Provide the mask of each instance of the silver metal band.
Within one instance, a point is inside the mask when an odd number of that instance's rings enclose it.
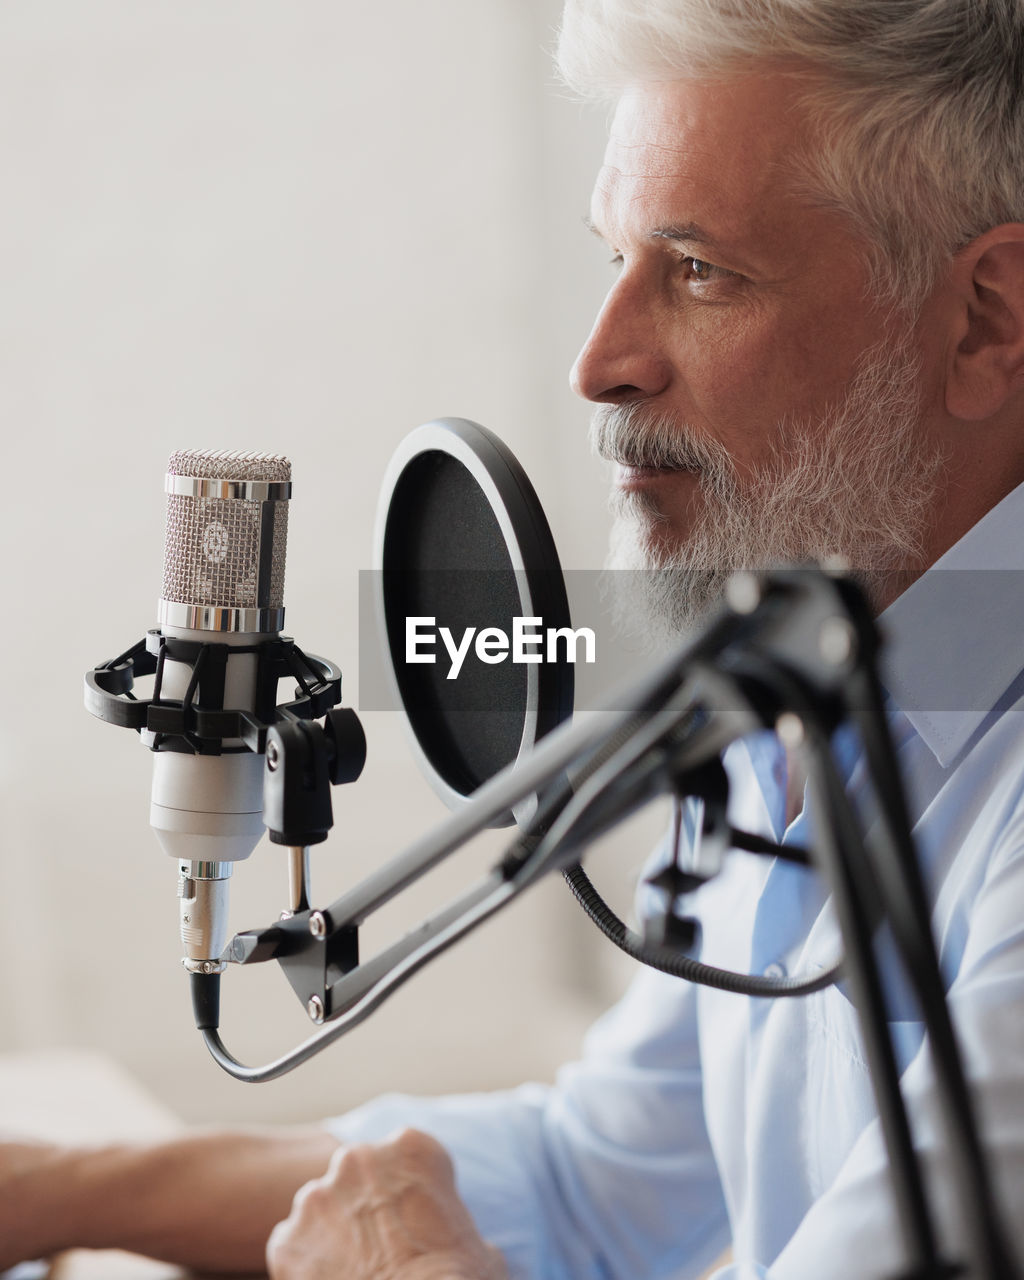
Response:
[[[182,965],[188,972],[204,974],[223,973],[227,967],[226,963],[218,959],[193,959],[186,957],[182,959]]]
[[[161,599],[158,602],[158,624],[161,628],[167,626],[223,633],[277,633],[284,627],[285,608],[232,608],[195,605]]]
[[[253,501],[285,501],[291,498],[292,486],[291,481],[271,481],[237,480],[193,477],[167,473],[165,480],[165,492],[173,495],[227,500],[238,499]]]
[[[215,880],[226,879],[232,876],[234,865],[233,861],[187,861],[181,860],[179,864],[179,875],[185,880]]]

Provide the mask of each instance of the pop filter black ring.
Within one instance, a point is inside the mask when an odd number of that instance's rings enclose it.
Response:
[[[481,771],[466,784],[457,785],[432,744],[430,730],[404,696],[396,662],[396,638],[390,625],[388,591],[389,571],[407,566],[394,563],[396,555],[392,500],[403,481],[426,455],[442,455],[458,463],[481,493],[498,528],[514,579],[520,616],[543,618],[549,626],[569,628],[570,621],[564,581],[550,529],[532,485],[512,452],[498,437],[478,424],[465,419],[443,418],[424,424],[405,437],[390,460],[382,482],[374,535],[375,603],[379,632],[384,641],[388,682],[399,704],[405,705],[407,730],[414,756],[431,785],[448,807],[457,810],[490,775]],[[526,692],[522,726],[514,756],[516,762],[533,749],[538,740],[572,714],[573,676],[570,663],[539,662],[525,665]],[[536,802],[531,797],[493,823],[496,827],[531,817]]]

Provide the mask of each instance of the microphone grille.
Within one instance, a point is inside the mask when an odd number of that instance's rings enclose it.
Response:
[[[168,474],[199,478],[246,481],[285,482],[291,480],[291,464],[289,459],[281,455],[255,452],[202,450],[183,450],[172,453],[168,465]]]
[[[222,610],[283,610],[288,499],[259,496],[208,496],[204,494],[168,492],[162,596],[162,602]],[[221,482],[287,484],[292,476],[290,460],[278,454],[184,449],[171,454],[168,465],[169,486],[171,476]]]

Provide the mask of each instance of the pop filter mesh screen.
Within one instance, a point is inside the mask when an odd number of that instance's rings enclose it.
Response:
[[[491,664],[479,660],[471,643],[456,679],[447,678],[453,664],[440,634],[445,627],[458,644],[470,628],[496,627],[511,637],[514,618],[523,614],[517,578],[501,529],[485,493],[462,463],[441,451],[428,451],[413,459],[395,486],[387,518],[383,563],[386,624],[402,701],[420,743],[448,784],[465,795],[517,758],[527,711],[527,666],[507,660]],[[406,618],[434,618],[435,646],[421,651],[435,654],[435,663],[405,663]]]

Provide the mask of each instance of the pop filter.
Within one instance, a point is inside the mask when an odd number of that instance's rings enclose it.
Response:
[[[572,713],[573,669],[566,649],[552,633],[570,626],[565,584],[550,529],[534,489],[512,452],[495,435],[469,420],[445,418],[420,426],[404,439],[392,457],[383,480],[378,511],[375,548],[377,609],[393,684],[406,713],[418,762],[437,792],[453,809],[490,777],[531,750],[537,741]],[[492,825],[506,826],[525,815],[519,806]]]

